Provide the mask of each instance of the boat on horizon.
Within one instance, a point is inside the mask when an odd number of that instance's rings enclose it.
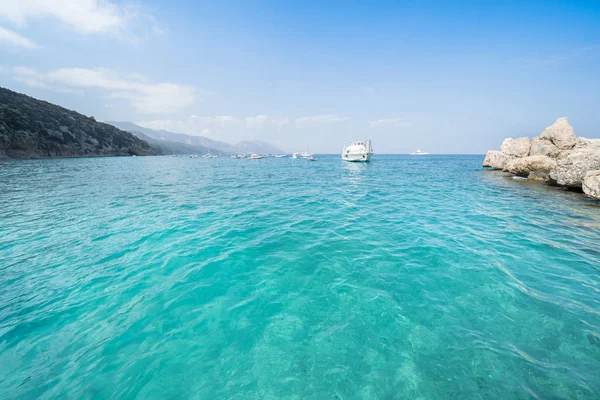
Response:
[[[268,156],[264,155],[253,154],[248,158],[251,159],[263,159],[267,157]]]
[[[344,146],[342,153],[342,160],[350,162],[369,162],[373,154],[373,152],[370,139],[363,141],[357,141],[353,142],[348,145]]]
[[[409,154],[411,155],[427,155],[430,153],[422,151],[419,149],[411,153]]]

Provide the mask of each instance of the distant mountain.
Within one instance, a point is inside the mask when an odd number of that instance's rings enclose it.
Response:
[[[155,130],[143,127],[130,122],[106,122],[139,137],[149,138],[151,143],[163,147],[164,150],[173,153],[182,153],[176,150],[176,144],[183,144],[187,146],[183,153],[187,153],[194,152],[199,153],[204,152],[234,154],[243,153],[272,154],[281,153],[284,151],[262,140],[244,141],[234,145],[224,142],[215,140],[202,136],[197,136],[171,132],[163,130]]]
[[[271,154],[280,154],[284,153],[284,151],[269,143],[264,141],[258,140],[254,140],[252,141],[242,141],[235,145],[239,152],[244,153]]]
[[[145,141],[127,132],[108,124],[97,122],[95,119],[44,101],[0,87],[0,157],[19,158],[109,156],[145,155],[160,154],[160,150],[152,147]]]

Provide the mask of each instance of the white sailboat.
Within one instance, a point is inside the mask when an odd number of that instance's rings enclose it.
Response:
[[[373,154],[371,143],[371,139],[363,141],[356,141],[351,143],[343,148],[342,154],[342,158],[344,161],[355,162],[369,162]]]

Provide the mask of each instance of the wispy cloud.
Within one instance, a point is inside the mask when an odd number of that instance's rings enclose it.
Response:
[[[231,124],[238,123],[239,119],[233,116],[224,115],[218,116],[202,116],[192,115],[188,118],[189,122],[198,124],[203,125],[215,126],[220,127],[224,127]]]
[[[373,120],[369,121],[369,125],[372,127],[403,127],[410,126],[411,124],[403,118],[385,118],[381,119]]]
[[[36,43],[30,39],[27,38],[13,31],[7,29],[0,26],[0,44],[4,44],[16,47],[24,48],[29,49],[33,49],[38,47]]]
[[[165,82],[154,83],[142,76],[136,74],[123,77],[111,70],[100,68],[91,69],[85,68],[63,68],[47,72],[42,72],[26,67],[14,67],[13,71],[15,79],[30,86],[59,91],[72,90],[82,90],[90,88],[105,90],[108,98],[126,100],[131,107],[143,113],[166,113],[183,110],[195,102],[196,90],[191,86]]]
[[[141,37],[151,34],[159,34],[164,32],[158,25],[154,16],[139,5],[122,5],[106,0],[74,0],[70,1],[58,0],[1,0],[0,5],[0,18],[10,22],[20,29],[25,29],[30,21],[49,20],[54,20],[82,34],[102,34],[115,35],[120,38],[136,42]]]
[[[309,116],[297,118],[295,121],[296,125],[299,127],[311,125],[328,124],[343,122],[350,120],[350,117],[342,117],[334,115],[319,115],[317,116]]]
[[[290,122],[289,118],[276,116],[262,115],[256,115],[258,116],[245,117],[246,127],[253,129],[273,128],[277,130],[282,130]]]
[[[209,136],[212,131],[222,131],[234,128],[235,129],[242,127],[242,119],[232,116],[225,115],[215,116],[202,116],[192,115],[185,119],[168,119],[150,120],[135,122],[139,125],[148,128],[158,130],[163,130],[180,133],[184,133],[194,135],[200,134],[204,136]]]

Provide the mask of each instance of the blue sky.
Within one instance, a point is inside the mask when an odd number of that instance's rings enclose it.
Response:
[[[289,151],[308,149],[317,152],[337,153],[345,142],[358,138],[373,138],[376,153],[404,153],[419,148],[438,153],[480,153],[499,146],[503,137],[534,136],[558,117],[568,116],[578,136],[600,137],[600,1],[483,1],[305,2],[144,1],[132,2],[83,0],[65,3],[55,0],[0,0],[0,85],[88,114],[100,120],[128,120],[154,128],[207,136],[231,142],[257,138],[269,141]]]

